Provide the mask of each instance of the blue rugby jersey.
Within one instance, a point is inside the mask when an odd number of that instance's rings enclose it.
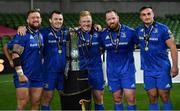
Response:
[[[79,57],[80,65],[80,69],[94,70],[98,69],[102,70],[102,63],[100,50],[99,37],[100,37],[99,35],[100,33],[92,29],[92,31],[86,32],[81,31],[81,29],[79,29],[77,30],[78,38],[78,43]]]
[[[107,50],[107,73],[109,78],[113,79],[118,79],[120,74],[129,74],[129,76],[134,76],[136,69],[135,69],[133,53],[134,49],[134,45],[138,43],[138,40],[136,35],[135,30],[132,29],[125,25],[121,24],[121,28],[117,31],[109,30],[111,29],[107,28],[102,32],[101,37],[101,43],[103,47]],[[119,34],[119,38],[118,36]]]
[[[33,80],[42,81],[43,68],[42,57],[42,51],[44,43],[43,42],[43,38],[42,34],[38,31],[33,33],[28,31],[27,31],[26,35],[22,37],[23,36],[17,35],[15,36],[13,40],[13,44],[18,44],[25,48],[24,49],[24,50],[21,56],[20,56],[22,67],[24,74],[29,78],[27,79]],[[15,74],[14,77],[17,78],[17,74]]]
[[[68,29],[63,27],[61,30],[57,31],[53,30],[52,27],[46,27],[48,28],[44,28],[41,30],[39,31],[43,34],[44,40],[44,64],[45,72],[63,72],[65,70],[66,62],[66,42],[69,36],[69,31]],[[58,40],[60,40],[60,50],[59,50],[58,45]],[[54,34],[55,32],[56,36]],[[59,52],[57,51],[61,51]]]
[[[11,50],[13,49],[14,42],[14,38],[16,37],[13,37],[9,42],[8,40],[7,47],[10,51]]]
[[[147,28],[144,26],[143,25],[136,28],[136,29],[140,43],[141,55],[141,69],[145,71],[156,72],[160,72],[169,71],[170,69],[170,62],[168,58],[168,53],[167,48],[168,48],[166,44],[166,40],[170,39],[171,33],[168,27],[165,25],[158,22],[154,22],[149,28]],[[146,52],[145,47],[145,45],[144,34],[149,34],[150,36],[148,45],[148,49]],[[152,30],[150,33],[150,29],[152,28]]]

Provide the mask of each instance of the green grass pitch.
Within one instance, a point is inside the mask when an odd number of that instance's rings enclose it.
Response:
[[[15,89],[12,80],[12,74],[4,75],[1,74],[0,77],[0,110],[15,110],[16,108],[16,104]],[[143,88],[143,84],[137,84],[136,95],[137,109],[140,110],[147,110],[148,106],[148,99],[146,94]],[[173,88],[171,92],[171,100],[173,104],[173,109],[176,110],[180,110],[180,83],[175,83],[177,84],[173,84]],[[113,105],[112,96],[110,92],[109,92],[107,87],[105,87],[104,103],[106,111],[107,110],[113,110]],[[55,96],[52,102],[52,106],[51,104],[53,110],[58,110],[60,107],[60,103],[57,91],[55,92]],[[162,108],[162,102],[161,104],[161,110]],[[29,109],[29,106],[27,106],[27,109]],[[92,109],[94,109],[93,107]]]

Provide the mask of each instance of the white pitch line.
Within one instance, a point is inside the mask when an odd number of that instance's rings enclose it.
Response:
[[[7,83],[12,83],[14,81],[4,81],[0,82],[0,84]]]

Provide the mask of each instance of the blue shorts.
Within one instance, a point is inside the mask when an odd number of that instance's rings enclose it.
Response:
[[[51,91],[55,89],[59,90],[63,90],[63,86],[64,74],[63,72],[47,72],[44,77],[44,90],[46,90]]]
[[[108,83],[109,89],[111,92],[116,92],[117,90],[126,89],[135,89],[136,88],[135,75],[131,76],[126,76],[129,74],[123,74],[118,78],[111,79],[107,78],[108,79]]]
[[[30,80],[30,78],[27,82],[21,83],[19,82],[18,78],[15,78],[14,81],[15,88],[43,88],[43,84],[44,86],[43,81],[34,80]]]
[[[169,73],[163,73],[154,75],[154,77],[151,73],[151,76],[147,76],[149,75],[147,74],[151,72],[143,72],[145,73],[144,76],[145,74],[144,79],[144,86],[145,90],[149,90],[155,88],[164,90],[168,90],[171,89],[172,85],[172,81],[171,77]]]
[[[104,88],[104,83],[105,83],[102,70],[101,69],[99,70],[89,70],[88,73],[88,77],[89,83],[92,88],[92,89],[99,90],[103,90]]]

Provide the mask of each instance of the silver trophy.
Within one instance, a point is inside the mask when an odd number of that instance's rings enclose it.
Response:
[[[67,61],[65,73],[65,76],[68,72],[69,71],[79,71],[80,69],[79,62],[79,58],[78,43],[78,37],[76,32],[74,31],[76,30],[70,30],[70,37],[68,42],[67,43],[67,52],[66,54],[69,59]]]
[[[71,65],[71,69],[72,71],[76,71],[80,70],[79,67],[79,58],[78,60],[79,56],[78,49],[72,48],[71,51],[71,60],[72,58]]]

